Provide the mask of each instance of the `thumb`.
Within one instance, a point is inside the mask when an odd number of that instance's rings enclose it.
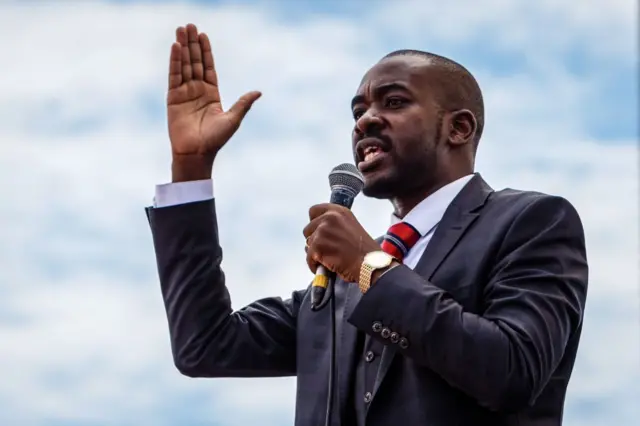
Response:
[[[235,125],[239,125],[246,115],[252,106],[255,101],[261,97],[261,92],[256,91],[252,91],[241,96],[231,107],[227,112],[229,118],[233,121]]]

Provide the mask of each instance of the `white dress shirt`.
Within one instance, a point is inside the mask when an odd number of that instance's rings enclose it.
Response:
[[[408,223],[418,230],[422,236],[405,257],[403,263],[412,269],[416,266],[445,212],[452,201],[474,175],[470,174],[448,184],[426,198],[417,205],[402,219],[392,214],[391,225],[403,221]],[[213,183],[211,179],[165,184],[156,186],[154,208],[160,208],[193,202],[209,200],[213,198]]]
[[[417,205],[402,219],[394,215],[391,218],[391,226],[401,221],[411,224],[421,235],[421,237],[405,256],[403,262],[407,266],[412,269],[416,266],[419,260],[422,256],[430,240],[445,212],[453,200],[474,175],[470,174],[456,180],[444,186],[426,198]]]

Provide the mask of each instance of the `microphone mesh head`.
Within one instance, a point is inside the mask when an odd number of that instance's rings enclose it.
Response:
[[[363,189],[364,183],[364,178],[356,166],[350,163],[343,163],[333,168],[329,175],[329,183],[332,190],[336,187],[346,187],[353,191],[357,195]]]

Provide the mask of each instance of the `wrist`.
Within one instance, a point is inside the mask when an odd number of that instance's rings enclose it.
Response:
[[[401,264],[397,260],[393,260],[390,265],[384,268],[375,270],[372,274],[371,281],[371,286],[372,286],[377,282],[380,277],[393,268]]]
[[[215,156],[213,155],[200,155],[195,154],[191,155],[174,155],[172,161],[172,165],[171,169],[172,173],[172,183],[191,181],[204,180],[211,179],[212,173],[212,168]]]
[[[384,273],[400,263],[390,255],[382,250],[377,249],[369,252],[365,255],[360,267],[358,282],[359,289],[362,293],[366,293]]]

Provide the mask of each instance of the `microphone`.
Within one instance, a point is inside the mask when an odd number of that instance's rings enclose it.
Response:
[[[356,196],[360,193],[364,185],[364,179],[362,175],[355,165],[348,163],[344,163],[333,168],[328,177],[331,190],[330,203],[334,204],[338,204],[350,209]],[[312,310],[319,310],[327,303],[324,300],[327,289],[332,284],[335,279],[335,274],[327,270],[323,265],[319,265],[316,270],[316,273],[312,284],[311,301]]]

